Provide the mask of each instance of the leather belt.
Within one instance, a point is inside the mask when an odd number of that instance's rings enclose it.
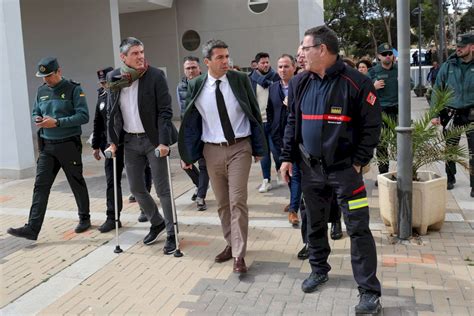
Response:
[[[227,146],[225,147],[231,146],[235,144],[240,142],[249,138],[249,136],[245,137],[237,138],[236,137],[233,141],[227,142],[228,141],[219,143],[206,142],[206,144],[208,144],[218,146]]]
[[[126,132],[126,134],[138,137],[141,137],[146,136],[146,133],[134,133]]]

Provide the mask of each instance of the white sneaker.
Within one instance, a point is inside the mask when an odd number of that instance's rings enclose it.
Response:
[[[264,179],[261,185],[258,189],[259,192],[262,193],[268,192],[268,191],[272,189],[272,186],[268,179]]]
[[[277,181],[276,179],[277,185],[278,187],[282,186],[286,184],[281,177],[280,173],[278,171],[277,177]]]

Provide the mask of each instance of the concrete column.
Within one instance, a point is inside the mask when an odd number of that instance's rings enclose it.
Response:
[[[1,145],[0,154],[0,178],[25,178],[33,175],[35,164],[33,140],[32,141],[31,118],[29,107],[28,92],[26,74],[20,7],[20,0],[1,0],[0,5],[0,49],[0,60],[2,60],[2,74],[0,78],[0,100],[1,104],[0,127],[0,141]]]

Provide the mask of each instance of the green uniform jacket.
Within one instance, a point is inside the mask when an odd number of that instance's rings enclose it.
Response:
[[[204,74],[189,81],[186,102],[186,110],[184,114],[180,128],[178,140],[178,146],[181,158],[185,163],[193,163],[202,157],[202,152],[204,144],[201,140],[202,132],[202,119],[200,114],[195,105],[195,100],[199,95],[207,79],[207,74]],[[261,157],[266,155],[268,151],[261,118],[259,107],[251,86],[248,76],[244,73],[235,71],[227,71],[227,78],[231,87],[232,91],[250,122],[252,150],[252,155]]]
[[[384,80],[385,84],[384,88],[376,90],[377,95],[381,106],[386,107],[398,106],[398,68],[396,64],[395,64],[388,70],[384,68],[379,64],[369,69],[368,75],[371,79],[373,83],[377,80]]]
[[[445,63],[443,63],[437,76],[434,88],[441,89],[447,88],[452,89],[455,94],[447,106],[460,109],[465,108],[469,108],[474,106],[474,62],[472,61],[468,64],[461,65],[462,60],[455,55],[457,54],[452,54]],[[432,94],[432,104],[435,104],[435,94]]]
[[[55,140],[81,135],[81,125],[86,124],[89,120],[88,108],[85,95],[79,84],[63,78],[55,87],[49,87],[46,83],[39,87],[32,112],[33,122],[36,116],[48,116],[54,118],[59,121],[59,127],[53,128],[42,128],[40,134],[41,137],[46,139]]]

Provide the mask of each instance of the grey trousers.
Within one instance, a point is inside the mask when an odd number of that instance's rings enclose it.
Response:
[[[165,220],[167,235],[174,235],[173,220],[170,191],[167,171],[166,158],[157,158],[154,153],[155,147],[149,140],[146,135],[141,135],[125,134],[124,141],[125,165],[130,188],[130,192],[134,195],[140,207],[144,212],[153,227],[159,225]],[[144,171],[148,160],[150,166],[154,185],[156,193],[160,200],[164,215],[164,220],[159,212],[158,208],[151,194],[147,191],[144,179]]]

